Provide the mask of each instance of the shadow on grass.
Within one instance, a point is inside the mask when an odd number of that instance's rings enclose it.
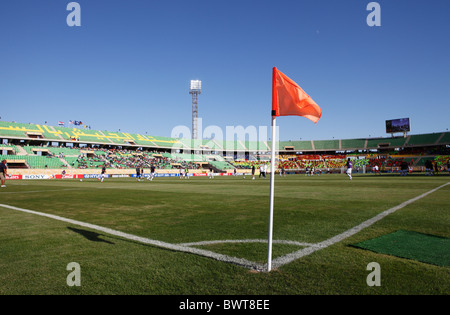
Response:
[[[81,235],[87,239],[91,241],[98,242],[104,242],[110,244],[115,244],[112,242],[108,241],[101,238],[99,237],[103,235],[101,234],[86,230],[74,228],[72,227],[66,227],[70,230]]]

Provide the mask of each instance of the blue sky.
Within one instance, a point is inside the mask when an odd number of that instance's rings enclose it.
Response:
[[[276,67],[296,82],[313,98],[323,111],[322,119],[316,124],[302,117],[281,117],[277,119],[281,140],[308,140],[339,139],[388,136],[385,131],[385,120],[410,117],[412,134],[446,131],[449,127],[450,85],[450,0],[419,1],[413,0],[377,1],[381,8],[381,26],[369,27],[366,22],[368,0],[290,0],[226,0],[178,0],[156,1],[134,0],[78,0],[81,10],[81,27],[69,27],[66,22],[68,0],[10,0],[0,2],[0,120],[55,125],[59,121],[80,120],[98,130],[119,131],[170,137],[173,128],[180,125],[191,126],[191,96],[189,92],[189,80],[196,79],[202,80],[202,93],[199,98],[199,113],[203,126],[217,125],[225,131],[226,126],[270,126],[272,67]]]

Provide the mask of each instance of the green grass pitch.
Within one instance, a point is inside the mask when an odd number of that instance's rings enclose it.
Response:
[[[406,230],[450,238],[450,185],[446,185],[389,215],[349,237],[305,256],[281,265],[268,273],[211,257],[150,244],[66,222],[0,206],[0,294],[68,294],[230,295],[373,294],[450,294],[450,269],[420,262],[363,250],[349,245],[401,230]],[[46,213],[107,228],[156,241],[198,249],[263,265],[267,262],[267,245],[269,206],[269,179],[225,176],[216,178],[194,177],[188,180],[176,178],[157,178],[151,181],[128,178],[106,180],[102,183],[95,179],[7,181],[7,187],[0,190],[0,204]],[[317,244],[340,234],[389,209],[449,182],[450,176],[433,176],[355,175],[351,182],[345,174],[316,176],[290,175],[275,178],[275,194],[273,259],[301,250],[309,244]],[[380,266],[381,286],[369,286],[366,281],[369,274],[367,264],[377,262]],[[80,286],[69,286],[67,265],[74,261],[80,265]]]

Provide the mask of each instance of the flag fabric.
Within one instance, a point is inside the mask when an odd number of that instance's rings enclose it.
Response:
[[[61,121],[58,121],[58,125],[63,126],[65,123]]]
[[[74,124],[74,121],[70,120],[69,119],[69,124]]]
[[[273,70],[272,116],[288,116],[293,115],[302,116],[316,123],[321,118],[322,110],[302,88],[298,84],[274,67]]]

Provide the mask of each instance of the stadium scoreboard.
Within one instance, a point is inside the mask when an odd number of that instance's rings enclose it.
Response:
[[[403,133],[410,132],[410,119],[408,118],[402,118],[398,119],[386,120],[386,133]]]

